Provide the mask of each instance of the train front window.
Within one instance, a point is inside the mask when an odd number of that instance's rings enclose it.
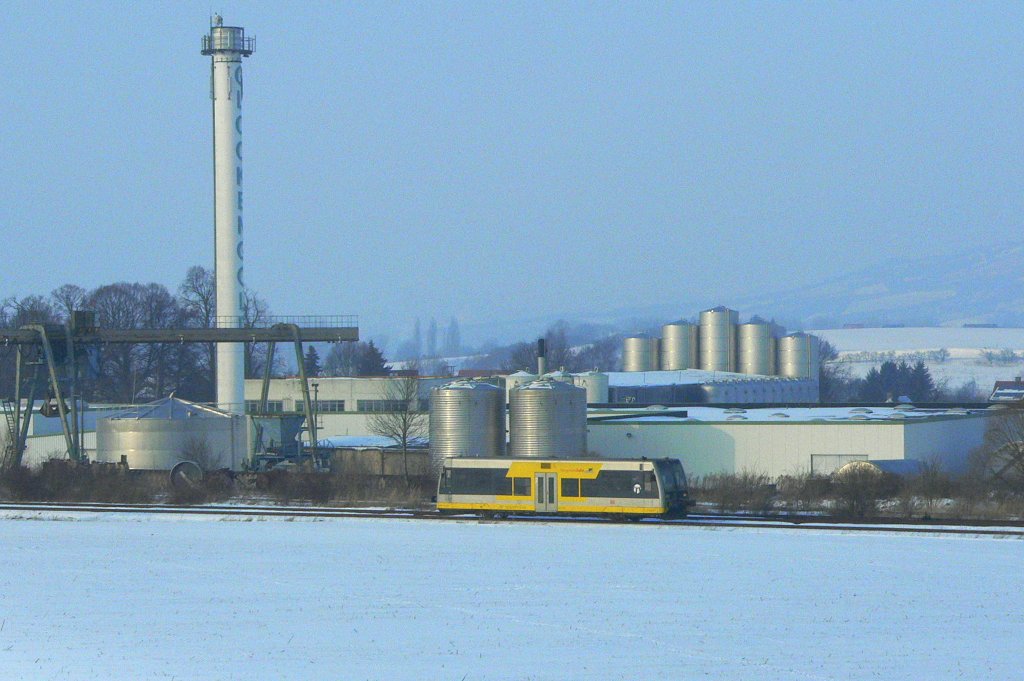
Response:
[[[666,493],[677,491],[681,486],[681,482],[678,478],[674,466],[667,462],[658,461],[654,463],[661,478],[661,483]]]

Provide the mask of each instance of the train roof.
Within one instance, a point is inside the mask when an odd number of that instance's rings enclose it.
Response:
[[[444,461],[473,462],[500,463],[572,463],[576,462],[583,463],[635,463],[662,461],[680,461],[674,457],[667,457],[617,458],[595,457],[550,458],[542,457],[484,457],[462,456],[446,456]]]

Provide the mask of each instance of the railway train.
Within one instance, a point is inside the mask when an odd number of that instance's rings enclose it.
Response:
[[[438,510],[445,513],[478,513],[485,516],[502,516],[527,514],[630,517],[683,517],[691,504],[684,471],[679,459],[528,459],[461,457],[446,457],[442,464],[436,500]]]

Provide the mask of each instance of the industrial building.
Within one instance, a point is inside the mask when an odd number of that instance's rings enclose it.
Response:
[[[607,377],[608,403],[645,405],[692,404],[813,404],[819,402],[819,384],[817,379],[745,374],[733,372],[686,369],[669,371],[608,372]]]
[[[317,414],[318,430],[323,437],[365,435],[370,434],[369,419],[372,414],[394,410],[397,405],[388,397],[389,385],[405,379],[398,377],[317,377],[310,380],[310,394],[313,405],[313,412]],[[303,409],[302,378],[272,378],[269,383],[267,410],[270,414],[287,413],[301,413]],[[418,379],[419,406],[426,411],[431,389],[452,382],[450,377],[423,377]],[[259,379],[247,379],[245,385],[246,411],[251,414],[256,412],[263,382]]]
[[[619,458],[679,457],[690,476],[752,472],[774,477],[802,473],[829,474],[850,461],[912,460],[937,463],[954,474],[965,469],[970,452],[982,445],[990,410],[928,409],[904,405],[889,407],[839,407],[746,409],[709,407],[624,409],[591,409],[588,417],[588,447],[594,455]]]

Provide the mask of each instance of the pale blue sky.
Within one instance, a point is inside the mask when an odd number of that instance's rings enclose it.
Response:
[[[69,281],[88,287],[115,280],[156,281],[175,287],[190,264],[212,264],[212,187],[208,61],[198,50],[212,8],[256,38],[255,55],[246,62],[245,139],[246,278],[280,314],[357,313],[367,334],[404,335],[416,316],[458,317],[465,325],[507,318],[567,314],[678,300],[724,303],[757,289],[789,288],[898,253],[943,253],[980,242],[1018,240],[1024,181],[1021,130],[1024,71],[1024,5],[1017,3],[322,3],[15,3],[5,5],[0,56],[0,119],[2,126],[0,221],[5,239],[0,296],[44,292]]]

